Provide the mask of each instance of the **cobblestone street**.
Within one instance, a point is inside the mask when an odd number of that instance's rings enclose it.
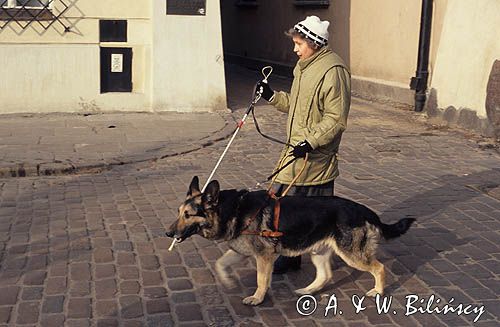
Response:
[[[360,297],[374,286],[371,275],[354,270],[338,259],[334,259],[333,279],[315,298],[318,303],[317,311],[309,316],[301,316],[296,309],[297,296],[292,291],[304,287],[314,279],[314,267],[307,256],[300,271],[273,277],[272,285],[263,304],[257,307],[243,306],[242,299],[256,291],[255,261],[250,260],[232,268],[238,288],[226,289],[218,282],[214,267],[215,261],[227,248],[225,243],[217,243],[194,236],[168,252],[171,240],[164,236],[165,228],[176,218],[178,205],[183,201],[191,178],[197,174],[204,183],[227,143],[227,139],[188,153],[147,162],[117,166],[103,173],[0,179],[0,326],[360,326],[498,326],[500,322],[500,155],[497,150],[462,132],[425,125],[421,117],[412,112],[354,98],[347,128],[340,148],[340,174],[335,187],[336,194],[365,204],[380,214],[382,221],[392,223],[403,217],[415,217],[417,221],[405,236],[379,246],[379,258],[386,268],[386,296],[392,296],[391,310],[386,314],[377,314],[375,301],[367,298],[363,302],[366,309],[357,314],[351,300],[354,294]],[[229,151],[215,177],[223,188],[255,188],[272,172],[281,148],[258,135],[250,117]],[[236,69],[228,83],[230,106],[236,119],[242,116],[251,94],[251,82],[258,78],[257,73]],[[423,311],[432,295],[442,302],[432,304],[431,308],[462,304],[484,309],[477,322],[473,322],[479,313],[470,308],[463,313],[419,313],[405,316],[407,297],[412,294],[417,295]],[[284,140],[286,116],[261,102],[255,111],[263,132]],[[333,294],[338,301],[337,315],[332,308],[325,318],[325,308]],[[287,87],[288,79],[271,77],[272,85]],[[180,133],[189,134],[189,125]]]

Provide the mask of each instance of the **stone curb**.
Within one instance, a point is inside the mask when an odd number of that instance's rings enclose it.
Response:
[[[80,173],[98,173],[107,170],[112,169],[112,167],[136,163],[151,162],[192,152],[226,139],[232,135],[236,127],[236,119],[234,113],[222,113],[221,116],[225,122],[224,127],[217,131],[200,139],[194,140],[186,140],[176,143],[169,142],[161,146],[150,149],[146,149],[141,154],[118,157],[97,161],[75,162],[52,162],[36,164],[34,163],[24,163],[0,164],[0,178],[23,177],[49,176],[58,175],[68,175]]]

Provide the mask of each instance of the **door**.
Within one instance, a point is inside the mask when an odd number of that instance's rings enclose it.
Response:
[[[101,47],[101,93],[114,92],[132,92],[132,48]]]

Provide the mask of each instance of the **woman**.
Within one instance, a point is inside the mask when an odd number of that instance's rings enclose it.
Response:
[[[269,85],[263,81],[259,82],[257,89],[265,99],[279,110],[289,114],[287,124],[287,143],[295,146],[285,146],[278,162],[278,169],[294,157],[299,159],[278,173],[272,190],[278,195],[288,186],[304,165],[304,157],[309,153],[304,172],[286,195],[305,196],[334,196],[334,179],[339,175],[337,155],[342,134],[346,127],[350,104],[350,72],[340,57],[327,47],[329,35],[328,31],[329,21],[321,21],[317,16],[309,16],[304,20],[298,23],[285,34],[291,38],[294,44],[294,51],[299,58],[293,72],[294,78],[290,93],[273,91]],[[274,273],[284,273],[290,269],[300,269],[300,257],[289,258],[280,256],[274,265]]]

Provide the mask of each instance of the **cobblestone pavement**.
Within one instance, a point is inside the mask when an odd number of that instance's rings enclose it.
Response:
[[[334,326],[442,326],[498,326],[500,315],[499,295],[500,225],[500,156],[496,150],[480,147],[475,140],[454,131],[431,128],[421,123],[413,113],[355,99],[341,149],[341,176],[336,183],[336,193],[368,205],[379,213],[384,222],[393,222],[403,217],[417,217],[417,222],[407,234],[396,240],[380,244],[379,259],[386,265],[387,296],[392,296],[391,310],[386,314],[377,314],[375,301],[364,299],[365,311],[357,313],[350,299],[355,295],[360,297],[374,285],[369,274],[356,271],[335,258],[333,279],[316,298],[318,303],[317,311],[308,317],[297,314],[294,289],[303,287],[313,280],[314,269],[308,257],[299,271],[275,277],[264,303],[257,307],[244,306],[240,300],[254,292],[256,285],[255,264],[252,259],[232,268],[239,287],[227,290],[218,282],[214,270],[214,262],[227,248],[225,243],[217,243],[194,236],[169,252],[170,239],[163,237],[165,227],[173,221],[193,175],[198,175],[204,183],[225,145],[226,140],[184,155],[147,163],[119,166],[101,174],[0,179],[0,326]],[[249,121],[240,133],[216,175],[223,188],[253,188],[272,171],[280,146],[261,138]],[[469,306],[465,313],[429,314],[415,313],[405,317],[407,295],[419,296],[417,303],[424,309],[433,294],[436,298],[430,308],[443,307],[445,302],[457,308],[459,303],[477,308],[484,306],[485,312],[473,323],[478,314]],[[257,113],[262,130],[282,139],[286,116],[267,106],[258,106]],[[242,108],[248,87],[244,80],[253,74],[240,72],[230,105]],[[337,315],[332,308],[325,317],[325,308],[333,294],[338,301]],[[244,110],[238,109],[234,115],[241,116]]]

